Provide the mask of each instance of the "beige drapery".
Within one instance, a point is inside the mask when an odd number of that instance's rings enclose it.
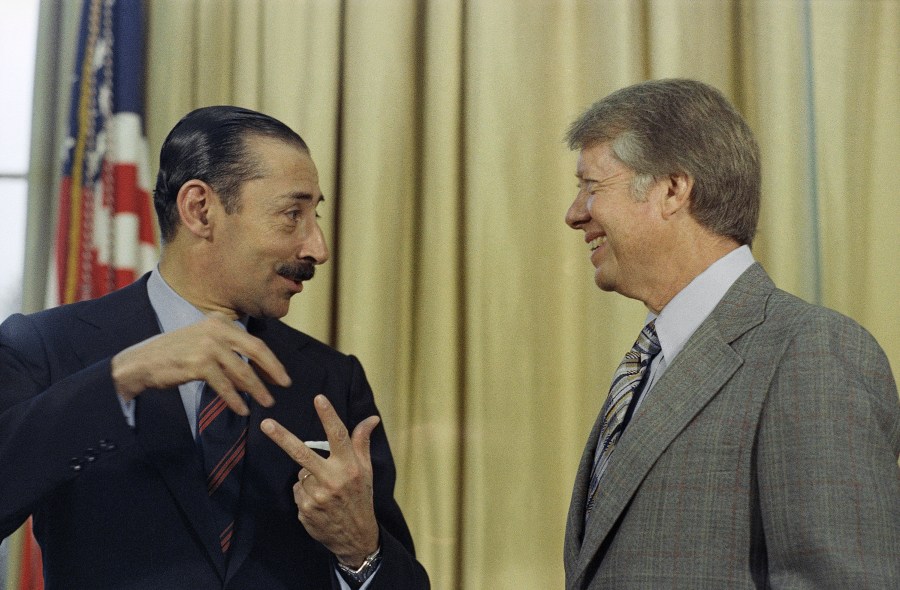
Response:
[[[642,305],[596,290],[582,237],[564,226],[563,214],[574,194],[574,157],[561,142],[566,125],[590,103],[616,88],[648,78],[686,76],[713,83],[733,100],[758,135],[764,156],[764,206],[755,254],[782,288],[850,314],[876,335],[896,368],[900,365],[900,311],[897,302],[900,202],[891,190],[899,183],[900,3],[890,0],[611,0],[605,1],[515,0],[148,0],[147,132],[152,154],[180,115],[197,106],[226,103],[261,109],[299,130],[311,147],[327,200],[321,212],[334,257],[295,301],[288,322],[361,358],[377,395],[399,469],[398,496],[435,589],[542,589],[561,587],[563,525],[577,462],[615,366],[641,326]]]

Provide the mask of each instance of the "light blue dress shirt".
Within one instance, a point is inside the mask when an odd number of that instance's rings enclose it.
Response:
[[[207,318],[205,314],[175,292],[164,280],[158,270],[154,269],[151,273],[147,283],[148,295],[162,333],[174,331],[202,321]],[[199,410],[201,397],[205,382],[197,380],[182,384],[178,387],[191,431],[196,439],[197,433],[197,415]],[[130,426],[134,428],[135,400],[126,401],[120,398],[124,414]],[[235,321],[234,324],[246,330],[244,323],[240,321]]]
[[[655,319],[655,327],[660,343],[661,351],[651,363],[647,380],[642,393],[639,397],[635,408],[636,412],[651,393],[652,389],[692,335],[719,303],[733,284],[755,261],[749,247],[745,245],[732,251],[712,264],[670,300],[658,316],[649,312],[644,325]]]

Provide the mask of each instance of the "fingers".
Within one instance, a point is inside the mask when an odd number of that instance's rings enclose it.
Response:
[[[363,464],[371,464],[370,449],[371,434],[380,422],[380,417],[376,416],[370,416],[356,426],[352,435],[351,440],[354,451]]]
[[[207,321],[198,326],[207,353],[212,355],[217,365],[204,372],[204,378],[220,395],[233,410],[242,415],[247,415],[246,405],[239,392],[245,392],[262,406],[269,407],[274,404],[274,399],[260,377],[271,383],[287,387],[291,381],[284,367],[274,354],[263,341],[249,334],[220,313],[211,313]],[[249,362],[245,362],[241,356],[245,357]]]
[[[249,414],[249,410],[241,392],[245,392],[262,405],[267,407],[273,404],[274,400],[268,390],[254,370],[235,352],[234,347],[230,342],[222,342],[220,334],[205,333],[196,339],[195,346],[201,350],[192,357],[184,360],[189,366],[189,371],[196,374],[196,379],[205,381],[226,403],[234,412],[245,416]]]
[[[307,485],[307,480],[310,480],[308,484],[312,485],[316,482],[312,472],[302,467],[298,474],[297,482],[294,484],[295,500],[298,504],[299,509],[299,503],[302,499],[302,494],[309,494],[309,492],[305,486]]]
[[[262,377],[271,383],[286,387],[291,384],[291,380],[282,364],[264,342],[239,327],[219,313],[212,313],[210,317],[211,322],[215,322],[213,330],[226,336],[229,347],[235,352],[246,357],[259,372]]]
[[[297,464],[306,469],[319,479],[327,475],[326,468],[329,460],[336,464],[362,466],[365,471],[371,471],[370,443],[372,433],[380,422],[380,416],[370,416],[356,426],[351,437],[342,421],[326,397],[320,394],[316,396],[314,403],[329,442],[330,450],[329,459],[324,459],[293,434],[273,419],[269,418],[262,421],[261,428],[266,435],[291,457]]]
[[[321,471],[324,467],[325,460],[308,447],[299,439],[275,420],[267,417],[261,424],[261,430],[299,465],[310,473],[315,474]]]
[[[263,341],[239,329],[237,330],[247,337],[241,343],[242,345],[240,350],[235,350],[248,358],[251,363],[268,382],[284,387],[290,386],[291,380],[283,365]]]
[[[370,464],[370,442],[371,434],[380,422],[380,418],[376,416],[370,416],[357,425],[351,439],[346,427],[326,397],[320,394],[316,396],[314,403],[329,442],[331,455],[340,458],[349,458],[354,455],[365,464]]]
[[[242,391],[261,405],[269,408],[275,401],[262,379],[286,387],[292,383],[283,365],[263,341],[249,334],[222,313],[211,313],[204,321],[153,337],[126,349],[115,355],[111,361],[111,375],[117,393],[127,400],[133,399],[148,389],[167,389],[193,381],[204,381],[238,414],[245,415],[249,413]]]
[[[347,429],[328,400],[324,395],[319,394],[315,397],[314,404],[330,445],[330,451],[333,456],[346,456],[352,450]]]
[[[378,546],[379,530],[374,510],[373,491],[373,474],[369,449],[371,434],[380,421],[379,416],[370,416],[357,425],[351,437],[335,410],[324,396],[320,395],[313,401],[328,438],[331,452],[327,459],[323,459],[272,419],[263,420],[261,429],[296,462],[302,466],[293,487],[294,500],[298,510],[298,519],[312,538],[320,542],[344,563],[359,564]]]
[[[238,392],[245,392],[258,403],[266,408],[274,405],[274,400],[266,385],[262,382],[254,369],[240,357],[236,354],[226,354],[226,358],[221,359],[221,369],[230,384],[230,389],[234,390],[238,398],[243,399]]]
[[[249,409],[243,397],[234,386],[232,381],[217,374],[211,376],[206,380],[208,387],[212,388],[215,392],[226,404],[232,411],[242,416],[249,416]]]

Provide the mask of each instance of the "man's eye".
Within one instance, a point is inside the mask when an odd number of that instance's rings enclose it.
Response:
[[[286,214],[291,221],[296,221],[299,219],[300,215],[300,211],[298,210],[291,210],[286,212]]]

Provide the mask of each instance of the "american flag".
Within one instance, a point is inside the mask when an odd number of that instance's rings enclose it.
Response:
[[[150,195],[151,179],[148,162],[147,145],[143,132],[143,20],[141,0],[86,0],[83,5],[61,188],[55,255],[56,271],[51,279],[50,303],[59,304],[97,297],[130,283],[153,266],[157,257],[157,245]]]
[[[47,303],[51,306],[97,297],[128,284],[153,267],[157,257],[157,241],[150,197],[151,183],[146,141],[143,131],[143,25],[142,0],[83,0],[78,44],[71,98],[69,127],[63,163],[55,254],[55,271],[50,273]],[[18,556],[11,555],[11,564],[17,564],[14,581],[8,580],[7,587],[19,590],[41,590],[43,585],[40,551],[32,536],[30,519],[22,529]]]

